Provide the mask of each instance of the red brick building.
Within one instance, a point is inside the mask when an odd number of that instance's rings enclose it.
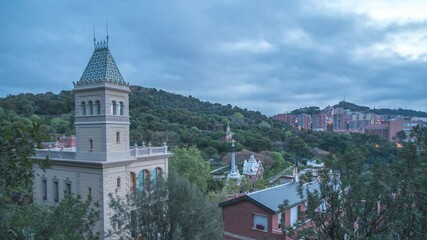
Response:
[[[273,118],[271,119],[278,120],[285,122],[290,125],[293,126],[295,126],[296,122],[296,115],[290,114],[278,114],[271,117]]]
[[[224,234],[227,239],[242,239],[246,240],[257,239],[284,239],[288,240],[292,239],[284,235],[281,228],[282,217],[286,228],[300,222],[310,223],[305,218],[305,209],[306,199],[299,196],[297,190],[298,182],[293,182],[289,183],[251,193],[229,200],[223,202],[219,204],[222,210],[224,225]],[[311,191],[318,190],[319,186],[317,181],[303,185]],[[279,209],[279,205],[283,204],[284,200],[288,200],[288,207],[283,212]]]

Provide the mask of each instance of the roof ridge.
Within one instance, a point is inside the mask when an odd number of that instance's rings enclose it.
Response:
[[[291,182],[290,182],[283,184],[268,188],[264,189],[249,193],[246,195],[250,195],[261,192],[273,189],[287,185],[289,185],[296,182],[293,181]]]

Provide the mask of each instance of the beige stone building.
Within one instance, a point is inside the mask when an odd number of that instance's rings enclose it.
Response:
[[[44,171],[35,163],[33,167],[34,172],[33,199],[36,203],[56,205],[64,198],[65,191],[81,195],[84,199],[90,193],[95,201],[99,201],[101,208],[101,220],[94,229],[103,234],[110,228],[109,219],[111,212],[108,206],[110,192],[124,195],[133,191],[141,191],[148,188],[149,184],[157,178],[167,176],[168,168],[168,159],[171,155],[168,151],[166,144],[160,147],[144,146],[130,146],[129,133],[129,84],[124,81],[109,50],[107,41],[94,43],[95,50],[80,80],[74,83],[75,107],[75,122],[77,145],[70,148],[37,149],[33,158],[39,160],[51,159],[51,166]]]

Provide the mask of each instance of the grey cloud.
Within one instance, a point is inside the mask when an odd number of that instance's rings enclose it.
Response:
[[[63,89],[71,89],[71,82],[79,79],[92,52],[92,25],[97,25],[97,40],[105,39],[105,22],[108,21],[110,30],[110,47],[124,78],[132,84],[158,88],[215,102],[227,103],[269,114],[284,112],[300,107],[316,105],[322,107],[344,99],[372,107],[380,103],[389,107],[405,107],[386,104],[403,104],[410,107],[412,102],[420,110],[426,110],[426,88],[423,83],[427,72],[427,63],[419,61],[411,61],[395,54],[377,57],[368,52],[356,56],[357,51],[385,42],[390,34],[425,28],[426,23],[414,23],[382,26],[366,25],[366,16],[360,15],[318,11],[299,1],[225,1],[177,1],[97,1],[88,3],[84,1],[24,2],[1,2],[0,7],[0,18],[3,30],[0,37],[0,82],[4,86],[0,91],[0,97],[11,93],[51,91],[57,92]]]

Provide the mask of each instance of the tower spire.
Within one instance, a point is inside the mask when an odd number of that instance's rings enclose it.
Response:
[[[242,178],[236,165],[235,154],[235,142],[236,141],[232,140],[232,146],[231,163],[231,170],[227,177],[227,183],[231,180],[236,180],[238,185],[240,185],[241,179]]]

